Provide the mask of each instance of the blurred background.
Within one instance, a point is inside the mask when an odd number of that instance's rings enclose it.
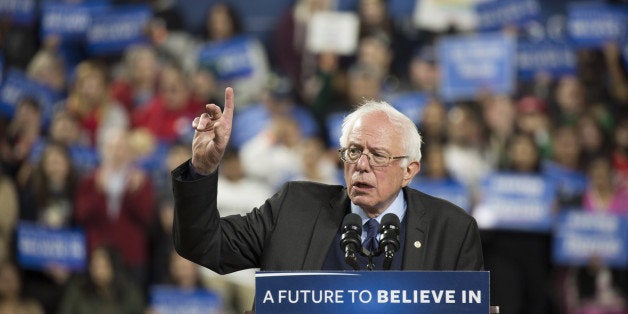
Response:
[[[275,0],[271,1],[115,0],[0,0],[0,313],[123,313],[241,313],[253,305],[254,269],[221,277],[176,255],[172,242],[173,202],[169,172],[191,156],[192,118],[202,112],[206,103],[223,104],[225,86],[234,86],[236,98],[233,135],[220,170],[218,205],[221,215],[243,214],[260,205],[287,180],[307,180],[344,185],[337,151],[342,117],[365,99],[384,99],[413,119],[424,138],[422,170],[410,186],[451,201],[474,215],[481,229],[486,269],[491,272],[491,304],[500,306],[503,313],[628,313],[628,17],[627,1],[461,0]]]

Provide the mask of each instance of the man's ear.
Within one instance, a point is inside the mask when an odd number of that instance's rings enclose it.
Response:
[[[413,161],[404,168],[402,187],[403,187],[407,186],[420,171],[420,162],[414,161]]]

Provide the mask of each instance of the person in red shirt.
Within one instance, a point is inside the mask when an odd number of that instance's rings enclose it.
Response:
[[[172,143],[178,140],[185,139],[188,135],[191,141],[192,134],[189,126],[195,116],[204,110],[204,105],[192,95],[190,87],[190,82],[188,78],[182,70],[173,65],[167,65],[163,70],[160,77],[158,93],[149,102],[146,106],[137,109],[133,114],[133,126],[147,128],[160,142]]]
[[[128,143],[128,130],[121,128],[108,130],[100,146],[100,150],[102,161],[96,170],[82,178],[77,191],[75,200],[74,215],[76,223],[84,229],[90,251],[99,246],[103,245],[113,247],[121,253],[125,265],[130,273],[140,284],[144,283],[146,273],[148,242],[147,236],[149,225],[154,220],[155,193],[149,176],[142,170],[134,166],[134,154]]]

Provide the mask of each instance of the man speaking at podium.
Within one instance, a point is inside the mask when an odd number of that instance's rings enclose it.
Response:
[[[218,167],[229,140],[234,110],[234,90],[226,88],[224,112],[214,104],[206,105],[206,112],[192,121],[195,131],[192,147],[192,158],[172,172],[175,209],[173,238],[176,250],[181,256],[222,274],[249,268],[259,268],[266,271],[380,269],[405,270],[482,270],[483,262],[480,238],[476,221],[460,208],[450,203],[407,187],[420,168],[421,150],[421,137],[412,121],[385,102],[368,101],[346,117],[342,126],[339,155],[344,164],[345,187],[307,182],[291,182],[284,185],[279,192],[244,216],[237,215],[220,218],[217,208],[217,193]],[[398,222],[391,224],[382,220]]]

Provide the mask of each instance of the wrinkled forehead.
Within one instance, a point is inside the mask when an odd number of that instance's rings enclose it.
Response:
[[[348,144],[358,144],[362,146],[369,146],[382,148],[386,148],[392,151],[400,147],[401,145],[401,130],[393,124],[389,117],[384,112],[371,112],[357,119],[348,133]]]

